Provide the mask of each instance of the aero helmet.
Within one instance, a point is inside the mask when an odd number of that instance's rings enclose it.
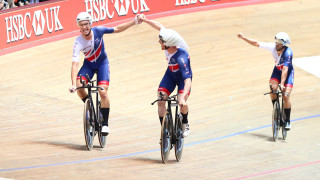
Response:
[[[82,12],[78,14],[76,20],[77,24],[77,26],[79,22],[84,21],[89,21],[90,25],[92,25],[92,19],[90,14],[86,12]]]
[[[283,32],[280,32],[276,34],[275,39],[277,39],[281,41],[283,45],[284,46],[285,46],[291,43],[290,38],[287,33]]]
[[[185,49],[189,49],[188,45],[186,43],[182,37],[175,31],[171,29],[161,28],[159,35],[159,39],[160,38],[164,45],[169,47],[172,46],[177,46],[181,47]]]

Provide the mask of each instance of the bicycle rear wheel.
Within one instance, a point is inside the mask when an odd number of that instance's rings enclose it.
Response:
[[[180,113],[178,117],[177,116],[177,121],[175,127],[176,138],[175,151],[175,156],[177,161],[181,161],[183,151],[184,141],[182,130],[182,117]]]
[[[99,101],[98,112],[97,119],[99,126],[98,134],[100,147],[103,148],[106,146],[106,142],[107,136],[103,136],[101,132],[102,125],[103,119],[103,117],[100,111],[100,103]]]
[[[171,143],[171,136],[170,132],[173,132],[170,129],[169,121],[169,117],[167,113],[166,113],[163,120],[161,130],[161,145],[160,143],[161,149],[161,155],[162,161],[163,163],[167,163],[171,148],[172,144]]]
[[[88,149],[88,150],[92,150],[93,146],[94,135],[95,131],[95,127],[94,123],[92,123],[92,118],[93,113],[92,110],[90,103],[91,103],[90,99],[87,99],[84,104],[84,112],[83,117],[84,129],[84,133],[86,145]]]
[[[276,141],[278,140],[278,133],[280,128],[279,127],[279,105],[277,101],[274,104],[273,108],[272,121],[272,128],[273,136],[273,140]]]

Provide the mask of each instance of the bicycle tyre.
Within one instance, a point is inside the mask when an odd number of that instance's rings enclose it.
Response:
[[[180,162],[182,158],[184,144],[184,140],[182,128],[182,116],[180,113],[177,118],[177,121],[175,127],[176,140],[175,147],[175,156],[177,161]]]
[[[97,119],[99,126],[98,134],[100,147],[103,148],[106,146],[106,142],[107,136],[103,136],[101,132],[102,125],[103,119],[103,117],[100,111],[100,103],[99,101],[98,112]]]
[[[169,120],[168,114],[166,113],[163,120],[161,128],[161,145],[160,143],[161,149],[161,155],[162,161],[163,163],[167,163],[169,156],[171,148],[171,138]]]
[[[273,109],[272,120],[272,124],[273,140],[276,142],[278,140],[279,124],[279,105],[277,101],[274,104]]]
[[[92,113],[93,115],[92,109],[90,105],[91,102],[90,99],[87,99],[84,104],[84,112],[83,117],[84,129],[84,133],[86,145],[88,150],[92,150],[93,148],[93,143],[95,130],[94,123],[90,123],[90,122],[92,118]]]

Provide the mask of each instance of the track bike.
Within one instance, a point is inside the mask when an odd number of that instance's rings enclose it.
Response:
[[[178,98],[178,94],[171,96],[170,96],[166,99],[164,99],[164,95],[160,92],[160,99],[155,100],[151,105],[159,101],[166,101],[167,103],[167,111],[163,119],[161,129],[161,138],[160,142],[161,150],[161,155],[162,161],[163,163],[167,163],[170,152],[170,151],[174,146],[175,148],[175,156],[177,161],[181,161],[183,151],[184,141],[182,126],[182,116],[178,111],[178,102],[179,104]],[[174,125],[173,122],[173,117],[171,107],[175,107],[175,114]]]
[[[273,140],[276,141],[278,140],[279,132],[281,128],[282,130],[282,136],[284,141],[287,137],[287,131],[285,127],[286,124],[285,119],[286,119],[284,111],[284,104],[283,100],[282,95],[284,92],[282,92],[279,84],[279,90],[274,91],[266,93],[263,95],[272,94],[276,94],[277,96],[276,100],[273,106],[272,119],[272,126]],[[270,89],[272,89],[272,88],[270,84]],[[287,95],[289,95],[288,93]],[[281,105],[280,103],[281,101]]]
[[[85,102],[84,105],[83,119],[85,140],[88,150],[92,150],[93,148],[93,143],[95,135],[98,134],[99,143],[101,148],[105,147],[106,145],[106,136],[101,135],[101,131],[103,119],[102,115],[100,111],[100,100],[99,89],[104,91],[104,88],[98,86],[96,80],[90,80],[90,78],[87,73],[86,76],[88,82],[86,85],[86,82],[82,80],[82,76],[80,74],[80,81],[83,86],[81,87],[76,88],[79,89],[87,89],[88,93],[88,97]],[[94,102],[93,94],[95,94],[95,100]],[[93,73],[96,74],[97,72]]]

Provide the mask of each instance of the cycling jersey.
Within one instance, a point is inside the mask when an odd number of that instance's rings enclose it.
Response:
[[[190,78],[192,79],[192,72],[190,62],[190,58],[188,53],[185,49],[181,48],[177,48],[179,49],[173,54],[169,54],[166,50],[165,52],[166,54],[166,58],[168,62],[168,67],[161,81],[159,86],[158,91],[163,91],[170,95],[173,91],[174,90],[176,85],[178,86],[179,93],[183,93],[184,85],[184,80]]]
[[[290,47],[284,46],[285,49],[280,56],[279,56],[277,52],[275,43],[268,43],[260,42],[259,44],[259,48],[265,49],[270,51],[271,52],[275,62],[275,66],[273,72],[272,72],[270,80],[274,80],[278,82],[279,83],[281,82],[281,78],[282,70],[284,66],[288,67],[288,72],[287,77],[285,82],[285,86],[287,87],[291,87],[293,86],[294,78],[294,69],[292,63],[292,57],[293,53]]]
[[[110,77],[109,66],[109,62],[105,50],[104,46],[103,35],[109,33],[113,33],[115,29],[104,27],[93,27],[91,30],[93,35],[91,40],[84,39],[81,34],[75,41],[73,51],[72,61],[79,62],[80,51],[84,53],[85,58],[82,66],[78,74],[77,80],[82,75],[84,80],[86,80],[86,74],[88,74],[91,80],[93,76],[95,71],[97,71],[97,76],[98,84],[104,84],[109,85]]]

